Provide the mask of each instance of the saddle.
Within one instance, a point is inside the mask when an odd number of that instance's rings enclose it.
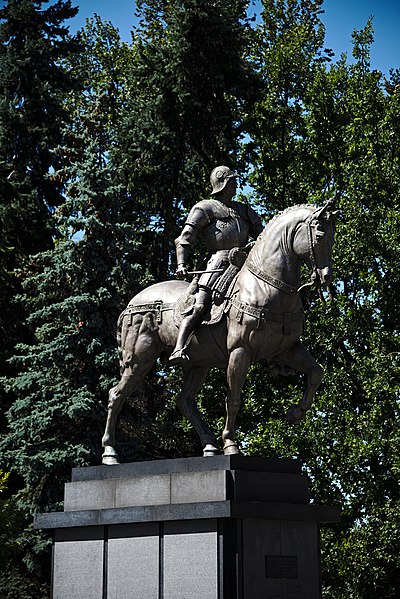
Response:
[[[211,308],[206,313],[201,324],[210,326],[216,324],[222,319],[223,315],[229,308],[229,299],[237,277],[247,257],[247,253],[242,248],[233,248],[229,253],[229,265],[215,283],[212,289],[212,301]],[[197,288],[199,277],[195,276],[186,291],[177,301],[174,313],[174,324],[179,327],[183,318],[191,313],[195,304],[195,293]]]

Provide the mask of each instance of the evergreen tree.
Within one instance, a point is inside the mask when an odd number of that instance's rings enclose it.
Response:
[[[52,246],[53,228],[50,214],[62,200],[62,185],[50,175],[55,170],[59,169],[64,159],[56,150],[62,139],[62,128],[66,118],[63,102],[64,95],[74,86],[74,82],[62,63],[63,59],[75,46],[75,42],[70,39],[64,21],[77,13],[77,9],[71,7],[71,0],[61,0],[42,10],[42,2],[31,0],[10,0],[5,2],[0,10],[0,220],[2,235],[0,250],[0,272],[1,290],[0,331],[3,341],[0,353],[0,361],[4,361],[9,354],[14,343],[21,337],[28,339],[30,334],[23,325],[24,310],[14,304],[14,296],[20,289],[20,277],[16,270],[23,268],[29,255]]]
[[[120,83],[126,48],[120,41],[116,29],[97,20],[90,22],[80,37],[88,52],[86,57],[71,56],[68,62],[73,75],[82,83],[82,91],[64,98],[65,109],[74,116],[73,125],[64,130],[64,143],[60,148],[69,165],[54,171],[52,177],[67,189],[66,196],[53,215],[53,225],[58,237],[53,248],[30,257],[29,266],[25,267],[24,292],[19,299],[28,310],[27,323],[34,335],[34,343],[19,343],[12,361],[19,374],[3,381],[6,391],[12,390],[16,398],[7,413],[8,428],[0,443],[2,463],[8,463],[14,472],[19,474],[25,485],[15,496],[24,517],[16,534],[24,539],[17,564],[12,558],[4,569],[2,583],[11,598],[15,584],[27,589],[26,597],[44,597],[45,575],[39,565],[49,561],[43,553],[44,537],[31,531],[32,516],[37,510],[61,508],[63,482],[69,478],[71,466],[100,462],[100,441],[105,419],[105,399],[118,371],[115,336],[115,323],[121,309],[120,298],[136,282],[135,243],[131,229],[135,216],[126,222],[126,203],[118,175],[109,158],[115,135],[115,123],[119,110],[122,91]],[[26,566],[21,568],[21,552]]]
[[[128,116],[123,128],[122,158],[124,162],[131,191],[142,203],[149,227],[147,237],[157,259],[152,273],[156,280],[164,280],[170,270],[174,239],[182,221],[182,208],[187,209],[204,194],[204,186],[213,167],[227,162],[236,165],[238,154],[238,140],[241,130],[240,108],[250,96],[253,84],[244,55],[246,44],[246,2],[241,0],[237,2],[200,0],[166,3],[158,0],[138,1],[140,24],[135,34],[135,58],[132,68]]]

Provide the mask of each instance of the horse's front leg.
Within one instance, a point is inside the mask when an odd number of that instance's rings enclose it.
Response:
[[[222,437],[224,442],[224,455],[238,454],[239,450],[235,441],[235,422],[237,414],[239,410],[241,398],[241,393],[247,372],[250,365],[250,358],[249,351],[244,347],[239,347],[231,351],[228,364],[227,373],[228,391],[226,399],[226,407],[227,415],[226,422]]]
[[[307,375],[307,385],[302,398],[299,403],[291,406],[286,413],[286,417],[289,422],[296,424],[305,418],[306,413],[310,408],[317,389],[321,383],[323,376],[323,370],[306,348],[299,342],[281,357],[282,362],[292,368]]]

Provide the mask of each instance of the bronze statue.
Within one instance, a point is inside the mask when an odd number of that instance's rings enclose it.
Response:
[[[187,277],[187,260],[189,250],[201,237],[209,252],[210,256],[205,270],[199,278],[196,291],[193,295],[194,301],[189,314],[185,316],[181,322],[175,348],[169,359],[170,363],[178,363],[187,358],[185,351],[191,333],[201,322],[205,313],[210,306],[212,293],[215,285],[229,265],[229,253],[232,249],[246,246],[249,240],[249,236],[256,239],[263,229],[261,219],[249,205],[232,201],[236,191],[236,179],[239,175],[225,166],[218,166],[212,172],[210,178],[214,199],[201,201],[194,206],[190,212],[181,235],[175,241],[178,267],[177,277]]]
[[[200,317],[190,326],[197,327],[185,349],[186,323],[180,332],[177,325],[182,315],[177,307],[190,288],[188,282],[176,280],[158,283],[144,290],[134,297],[120,316],[118,323],[118,337],[121,359],[121,380],[109,393],[107,426],[102,440],[104,449],[103,464],[118,464],[115,448],[115,430],[117,417],[126,399],[138,388],[159,356],[166,363],[176,347],[187,356],[181,362],[184,374],[182,391],[177,403],[181,412],[193,425],[200,438],[204,456],[219,454],[217,442],[213,433],[203,419],[196,405],[196,398],[210,367],[222,367],[227,369],[226,424],[222,435],[225,455],[239,453],[235,438],[235,420],[239,409],[241,392],[250,363],[265,359],[270,370],[284,372],[294,370],[306,374],[307,385],[300,402],[289,407],[286,418],[295,424],[304,418],[322,378],[322,369],[300,340],[304,324],[304,315],[301,297],[300,265],[304,262],[311,268],[313,283],[328,287],[332,280],[332,266],[331,261],[336,215],[332,199],[322,207],[307,205],[294,206],[278,214],[265,227],[221,302],[218,317],[199,323]],[[180,273],[185,274],[186,264],[185,240],[192,244],[191,230],[186,225],[177,243]],[[246,244],[249,231],[258,231],[258,221],[243,218],[244,234],[237,234],[238,244]],[[203,305],[202,317],[206,316],[213,280],[206,278],[207,297],[201,294],[201,287],[195,294]],[[206,269],[215,270],[218,252],[229,248],[214,246],[209,244],[209,249],[216,251]],[[222,181],[226,189],[235,179],[235,174],[230,172]],[[221,211],[236,210],[225,202],[221,202]],[[223,196],[233,198],[233,188]],[[198,235],[207,235],[206,229],[200,228]],[[232,216],[241,223],[241,216]],[[210,239],[214,238],[215,227]]]

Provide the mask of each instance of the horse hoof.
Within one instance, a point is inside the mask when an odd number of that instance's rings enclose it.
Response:
[[[305,415],[305,410],[298,406],[291,406],[287,411],[286,416],[287,421],[292,424],[297,424],[302,420],[304,419]]]
[[[207,444],[203,449],[203,457],[210,457],[218,455],[220,455],[220,451],[215,446],[211,444]]]
[[[236,455],[240,453],[238,447],[236,443],[231,441],[228,441],[224,446],[224,455]]]
[[[105,465],[114,465],[119,464],[117,452],[116,454],[115,450],[111,447],[107,447],[106,445],[104,452],[102,456],[102,464]]]

